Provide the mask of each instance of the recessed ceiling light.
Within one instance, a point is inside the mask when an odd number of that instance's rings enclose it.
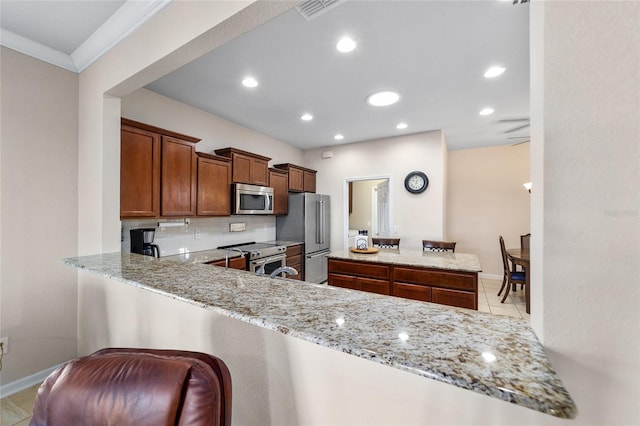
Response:
[[[487,78],[493,78],[503,74],[506,69],[506,68],[499,66],[492,66],[484,73],[484,77]]]
[[[402,122],[404,123],[400,123],[395,127],[398,129],[406,129],[408,127],[407,123],[406,123]]]
[[[492,114],[495,111],[493,110],[495,109],[488,107],[483,109],[479,112],[479,116],[480,115],[484,116]]]
[[[352,39],[348,37],[342,37],[344,38],[340,39],[336,46],[337,50],[341,52],[346,53],[353,51],[356,47],[357,46],[356,42]]]
[[[336,134],[334,137],[335,140],[343,140],[344,138],[345,137],[341,134]]]
[[[305,113],[299,118],[304,121],[309,121],[313,119],[313,116],[311,114]]]
[[[384,91],[382,92],[378,92],[371,95],[367,98],[367,102],[371,105],[376,106],[386,106],[391,105],[397,102],[400,97],[398,93],[389,91]]]
[[[242,84],[246,87],[251,88],[258,86],[258,83],[256,79],[252,77],[247,77],[242,80]]]

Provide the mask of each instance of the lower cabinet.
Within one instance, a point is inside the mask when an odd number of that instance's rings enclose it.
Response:
[[[229,259],[229,268],[234,269],[242,270],[246,270],[247,268],[246,258],[242,257],[235,257]],[[225,263],[226,263],[225,259],[209,262],[208,261],[208,265],[225,267]]]
[[[477,273],[464,271],[446,271],[428,268],[397,266],[389,264],[372,263],[346,260],[328,259],[329,276],[328,284],[333,286],[435,303],[477,310]]]
[[[303,258],[302,252],[303,244],[297,244],[299,245],[288,246],[286,253],[286,266],[292,267],[298,271],[298,275],[291,276],[287,276],[287,278],[304,281]]]

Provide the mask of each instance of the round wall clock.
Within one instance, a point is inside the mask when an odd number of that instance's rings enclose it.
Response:
[[[429,182],[428,178],[425,173],[419,171],[415,171],[410,173],[406,176],[404,184],[405,188],[408,192],[416,194],[424,192],[427,189]]]

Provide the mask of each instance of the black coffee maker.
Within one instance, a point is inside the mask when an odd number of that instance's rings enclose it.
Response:
[[[155,233],[155,228],[139,228],[139,229],[130,229],[131,248],[131,252],[154,257],[160,257],[159,245],[153,244]]]

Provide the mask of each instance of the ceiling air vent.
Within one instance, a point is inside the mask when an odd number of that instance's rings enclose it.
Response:
[[[308,0],[295,7],[301,15],[308,21],[313,19],[332,8],[339,4],[343,0]]]

